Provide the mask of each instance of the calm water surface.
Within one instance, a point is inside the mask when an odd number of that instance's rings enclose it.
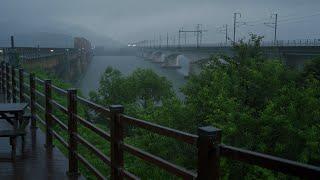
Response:
[[[173,87],[175,91],[180,98],[184,97],[182,93],[180,92],[180,88],[186,83],[186,79],[184,77],[183,72],[180,68],[179,70],[162,68],[160,64],[156,64],[138,57],[134,56],[95,56],[91,62],[86,72],[83,76],[78,85],[84,95],[88,95],[90,91],[94,91],[99,88],[99,84],[100,78],[103,73],[108,66],[112,66],[112,67],[117,69],[123,73],[123,74],[127,75],[131,73],[138,68],[147,68],[151,69],[161,76],[165,76],[168,80],[172,82]]]

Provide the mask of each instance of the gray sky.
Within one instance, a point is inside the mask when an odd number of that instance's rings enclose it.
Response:
[[[233,12],[242,12],[242,22],[261,20],[250,24],[258,24],[253,26],[240,26],[238,36],[242,37],[246,36],[249,32],[253,32],[265,35],[266,40],[271,40],[273,35],[272,29],[267,27],[262,23],[270,21],[270,14],[275,12],[279,13],[279,39],[293,39],[320,38],[320,15],[299,19],[294,19],[281,22],[281,20],[292,18],[296,18],[320,13],[320,0],[2,0],[0,7],[0,32],[5,34],[20,33],[23,31],[30,32],[56,32],[70,34],[74,36],[92,34],[99,36],[105,36],[124,43],[148,39],[158,38],[160,33],[165,36],[168,31],[170,36],[176,35],[180,26],[186,29],[194,29],[196,24],[201,23],[208,31],[204,36],[204,42],[218,42],[223,41],[224,35],[217,32],[217,27],[226,24],[232,25]],[[193,35],[190,39],[194,39]]]

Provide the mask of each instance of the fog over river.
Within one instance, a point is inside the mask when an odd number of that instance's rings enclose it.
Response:
[[[168,69],[162,68],[160,64],[156,64],[138,57],[134,56],[94,56],[90,64],[89,65],[87,70],[79,82],[78,86],[81,90],[83,94],[87,96],[91,90],[98,90],[100,78],[103,73],[108,66],[112,66],[120,71],[125,75],[127,75],[131,73],[138,68],[147,68],[151,69],[159,75],[165,77],[172,82],[173,87],[175,91],[180,98],[183,98],[183,94],[178,90],[187,82],[184,76],[185,72],[184,72],[186,68],[184,67],[181,69]]]

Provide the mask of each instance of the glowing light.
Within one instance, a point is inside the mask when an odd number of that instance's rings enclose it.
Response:
[[[51,48],[50,52],[54,52],[53,48],[52,50]]]

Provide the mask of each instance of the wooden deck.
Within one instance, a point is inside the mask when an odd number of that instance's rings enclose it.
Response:
[[[47,179],[54,180],[56,179],[61,180],[68,179],[72,179],[67,176],[66,172],[68,168],[68,163],[67,159],[57,148],[53,148],[51,151],[46,149],[44,146],[45,142],[45,135],[39,128],[35,130],[31,130],[27,127],[28,132],[26,138],[26,143],[25,150],[23,154],[21,152],[21,138],[17,138],[17,157],[15,163],[10,159],[11,147],[9,143],[9,138],[0,138],[0,179],[7,180],[42,180]],[[12,128],[9,123],[4,120],[0,119],[0,129]],[[84,179],[82,176],[77,179]]]

